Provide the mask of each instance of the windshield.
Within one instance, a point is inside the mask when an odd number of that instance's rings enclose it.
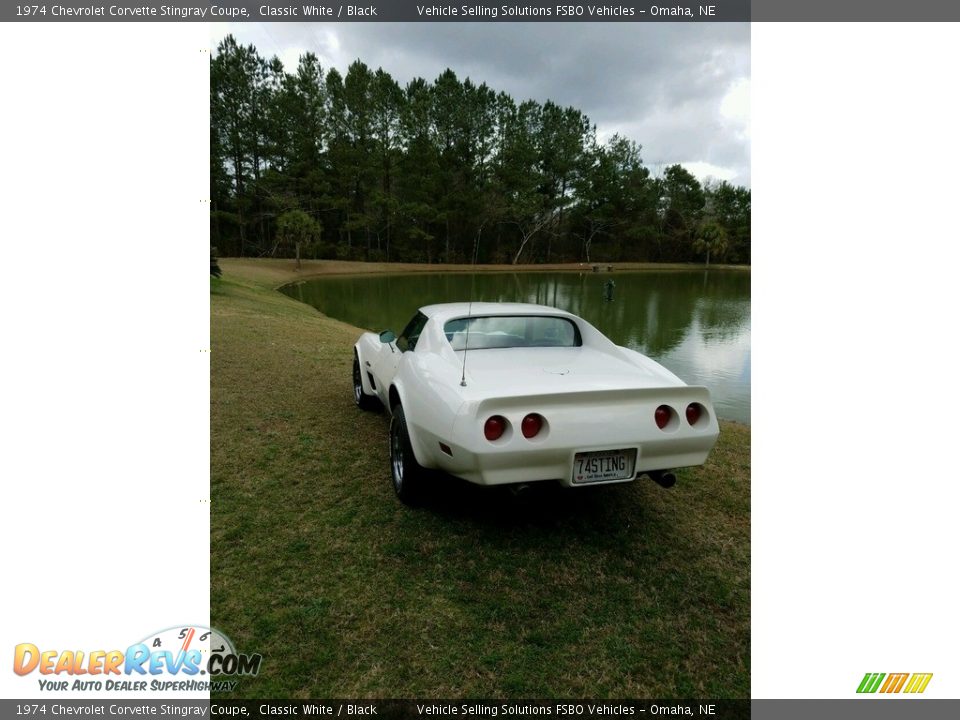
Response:
[[[577,347],[583,344],[576,324],[568,318],[549,316],[490,316],[453,319],[444,324],[444,333],[454,350],[529,347]]]

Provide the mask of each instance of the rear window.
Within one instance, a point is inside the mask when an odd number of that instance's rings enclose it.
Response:
[[[444,333],[454,350],[510,348],[519,347],[579,347],[582,343],[577,325],[568,318],[548,316],[490,316],[453,319],[444,324]]]

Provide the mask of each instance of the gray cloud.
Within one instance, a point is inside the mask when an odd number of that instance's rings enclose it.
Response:
[[[342,72],[357,57],[373,68],[383,66],[401,85],[418,76],[433,80],[449,66],[462,78],[467,77],[511,94],[516,99],[550,100],[582,109],[597,126],[602,138],[619,132],[642,144],[644,160],[655,169],[679,161],[701,177],[708,175],[750,185],[749,87],[750,75],[750,31],[747,23],[277,23],[214,24],[213,43],[232,32],[241,43],[253,43],[264,56],[278,55],[291,71],[300,53],[312,50],[326,67],[335,67]]]

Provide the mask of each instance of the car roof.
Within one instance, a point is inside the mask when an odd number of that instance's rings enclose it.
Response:
[[[450,319],[468,316],[525,315],[548,315],[566,317],[573,317],[570,313],[550,306],[527,303],[459,302],[453,303],[434,304],[420,308],[420,312],[429,318],[435,318],[442,323]]]

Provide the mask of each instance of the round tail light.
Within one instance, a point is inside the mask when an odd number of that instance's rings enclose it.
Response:
[[[532,413],[525,416],[521,423],[521,431],[524,437],[529,439],[534,437],[539,433],[542,428],[543,423],[543,419],[540,415]]]
[[[502,436],[506,429],[507,424],[505,418],[498,416],[492,416],[485,422],[484,429],[484,434],[486,439],[491,442],[497,440]]]
[[[665,405],[658,406],[655,411],[655,422],[659,429],[663,430],[669,423],[671,419],[672,413],[671,409]]]
[[[692,426],[696,424],[700,419],[702,415],[702,406],[697,403],[691,403],[686,408],[685,414],[688,424]]]

